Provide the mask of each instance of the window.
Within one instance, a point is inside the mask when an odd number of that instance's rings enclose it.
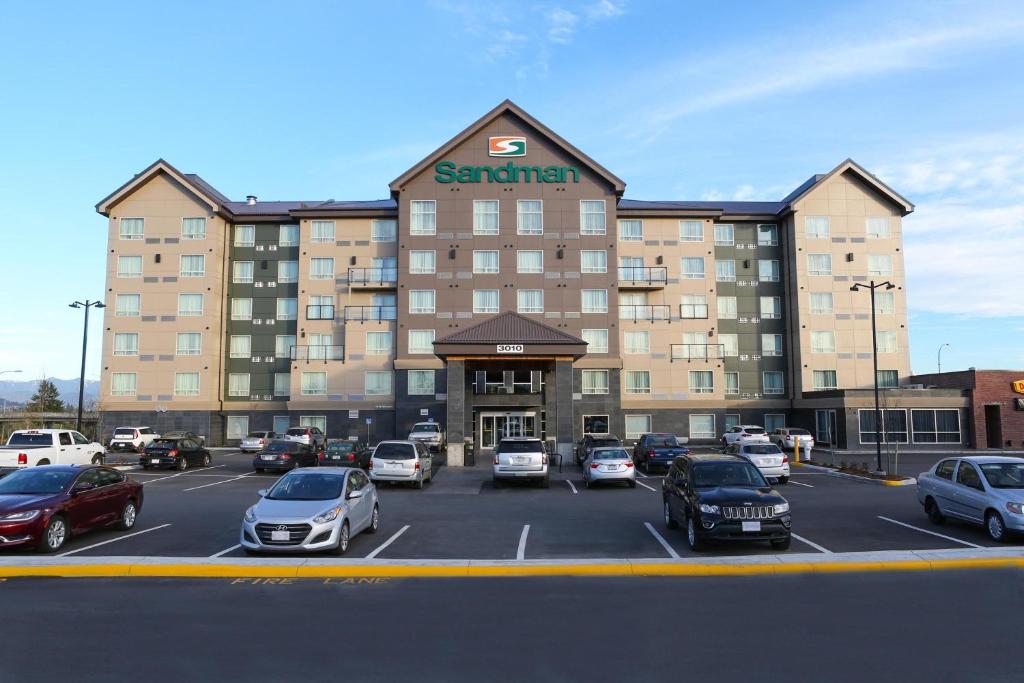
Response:
[[[723,421],[723,432],[727,432],[732,430],[732,429],[740,424],[740,414],[725,414]]]
[[[139,337],[138,333],[115,333],[113,345],[113,356],[134,356],[138,355],[138,341]]]
[[[737,319],[737,298],[734,296],[721,296],[717,298],[717,311],[719,319]]]
[[[495,250],[482,251],[474,250],[473,255],[473,272],[479,274],[495,274],[499,272],[499,252]]]
[[[278,270],[277,281],[281,283],[294,283],[298,281],[298,261],[278,261]]]
[[[291,424],[291,420],[289,416],[285,415],[273,416],[273,420],[272,424],[274,432],[280,434],[286,432]]]
[[[473,295],[473,313],[497,313],[499,308],[499,290],[474,290]]]
[[[882,409],[881,439],[881,443],[908,443],[908,430],[906,409]],[[876,423],[876,415],[874,409],[860,409],[859,414],[859,437],[862,444],[873,444],[877,442]]]
[[[435,290],[410,290],[409,295],[409,312],[412,314],[433,314],[435,311]]]
[[[784,394],[784,379],[782,371],[766,371],[762,373],[763,389],[763,394]]]
[[[182,223],[182,230],[181,234],[183,240],[200,240],[206,238],[206,217],[194,217],[192,218],[183,218]]]
[[[178,332],[176,336],[176,355],[184,355],[182,356],[200,355],[201,351],[201,333],[182,333]]]
[[[722,353],[723,357],[735,357],[739,355],[738,344],[738,335],[734,333],[720,333],[718,336],[718,342],[722,347]],[[707,338],[706,333],[684,333],[684,339],[688,343],[707,344]],[[700,349],[691,345],[689,348],[700,352]],[[706,357],[706,351],[705,353],[698,357]]]
[[[255,225],[238,225],[234,227],[234,240],[233,245],[236,247],[252,247],[255,243]]]
[[[832,258],[831,254],[807,254],[808,275],[830,276],[832,273]]]
[[[329,220],[313,220],[311,223],[311,242],[316,243],[331,243],[335,241],[335,221]]]
[[[835,334],[831,331],[813,331],[810,333],[811,343],[811,353],[824,353],[831,354],[836,352],[835,341]]]
[[[895,314],[895,292],[889,291],[876,291],[875,296],[875,313],[878,315],[891,315]]]
[[[714,240],[716,246],[732,246],[735,244],[734,233],[734,226],[730,224],[720,224],[714,226]]]
[[[300,427],[306,427],[317,428],[322,432],[326,432],[326,416],[306,415],[301,415],[298,422]]]
[[[778,246],[778,229],[776,224],[759,224],[757,227],[757,237],[759,246]]]
[[[777,429],[780,429],[786,426],[786,414],[764,414],[764,425],[766,432],[771,432]]]
[[[495,235],[499,234],[499,200],[474,200],[473,205],[473,233],[477,235]]]
[[[132,396],[136,395],[136,373],[130,372],[116,372],[111,374],[111,394],[114,396]]]
[[[540,200],[519,200],[517,203],[517,233],[521,235],[538,235],[543,234],[543,202]]]
[[[582,339],[588,343],[587,353],[608,353],[608,329],[584,329],[582,332]]]
[[[142,273],[143,263],[142,256],[119,256],[118,261],[117,276],[121,278],[137,278],[142,277]]]
[[[229,440],[239,440],[245,437],[248,433],[249,417],[244,415],[229,415],[226,419],[226,438]]]
[[[652,421],[650,415],[631,415],[627,414],[625,417],[625,435],[627,439],[637,439],[644,435],[652,432]]]
[[[144,237],[144,218],[122,218],[119,222],[119,239],[124,240],[142,240]]]
[[[583,313],[607,313],[608,301],[607,290],[603,289],[585,289],[581,291],[581,305]]]
[[[714,415],[699,415],[691,414],[689,417],[689,438],[694,439],[712,439],[716,437],[715,430],[715,419]]]
[[[829,292],[823,293],[810,293],[810,310],[811,314],[822,315],[832,315],[833,311],[833,294]]]
[[[408,345],[410,354],[433,354],[433,343],[435,335],[435,330],[432,329],[428,330],[408,330]]]
[[[307,357],[311,360],[327,360],[331,354],[333,343],[333,334],[312,333],[307,336]]]
[[[653,313],[653,309],[647,309],[646,294],[638,292],[636,293],[621,293],[619,297],[619,318],[627,320],[631,319],[636,320],[651,317],[648,313]]]
[[[679,222],[680,236],[680,241],[687,242],[702,242],[704,238],[703,231],[703,222],[698,220],[683,220]]]
[[[408,395],[429,395],[433,396],[435,393],[435,374],[434,370],[410,370],[407,372],[408,386]]]
[[[643,241],[643,224],[642,220],[618,220],[619,241]]]
[[[290,373],[274,373],[274,383],[273,394],[276,396],[290,396],[290,380],[291,378]]]
[[[432,235],[436,234],[436,202],[433,200],[414,200],[410,202],[410,235]]]
[[[115,316],[120,317],[133,317],[140,315],[141,298],[141,294],[117,294],[115,301]]]
[[[583,425],[583,434],[609,434],[609,422],[608,415],[582,415]]]
[[[689,391],[692,393],[714,393],[713,376],[713,371],[689,371]]]
[[[868,274],[873,275],[891,275],[893,272],[893,260],[891,255],[868,255]]]
[[[253,283],[254,261],[237,261],[233,263],[232,280],[235,283]]]
[[[607,273],[607,251],[585,250],[581,252],[581,273]]]
[[[389,331],[366,332],[366,355],[390,355],[392,348],[392,333]]]
[[[391,395],[392,391],[392,376],[390,371],[369,371],[364,374],[364,394],[369,396],[386,395]]]
[[[763,319],[778,319],[782,317],[781,304],[781,297],[760,297],[760,317]]]
[[[517,290],[517,311],[520,313],[543,313],[544,309],[544,305],[543,290]]]
[[[867,217],[866,222],[866,233],[868,238],[881,239],[891,237],[890,221],[889,217]]]
[[[290,358],[292,353],[292,349],[296,344],[296,335],[275,335],[275,358]]]
[[[706,295],[701,294],[699,295],[683,295],[681,298],[680,317],[686,319],[706,319],[708,316],[708,309]]]
[[[205,273],[205,255],[182,255],[180,258],[180,277],[203,277]]]
[[[833,370],[812,370],[812,386],[813,390],[829,390],[838,388],[837,379],[837,371]]]
[[[280,225],[278,243],[279,246],[288,247],[299,246],[299,225],[289,224],[291,225]]]
[[[898,388],[898,370],[879,370],[877,375],[879,388]]]
[[[310,259],[310,280],[334,279],[335,274],[334,267],[334,259],[330,257],[324,258],[319,258],[315,257]]]
[[[247,335],[232,335],[230,338],[230,358],[251,358],[251,336]]]
[[[876,342],[878,353],[897,353],[897,333],[894,331],[877,331]]]
[[[703,279],[705,276],[705,266],[703,257],[683,257],[681,260],[681,278],[686,279]]]
[[[605,200],[580,200],[580,235],[602,235],[606,234],[606,227],[605,204]]]
[[[327,393],[326,384],[327,372],[301,372],[301,395],[324,395]]]
[[[739,372],[725,372],[725,394],[729,395],[732,394],[739,394]]]
[[[297,298],[278,298],[276,301],[276,319],[287,321],[297,319]],[[329,296],[315,296],[310,298],[310,302],[317,301],[324,301],[324,304],[318,309],[322,311],[323,305],[331,306],[333,302],[333,297]]]
[[[805,219],[805,236],[808,238],[828,238],[830,234],[829,225],[829,218],[822,216],[807,216]]]
[[[371,227],[371,242],[392,242],[397,240],[397,221],[389,219],[372,220]]]
[[[650,372],[646,370],[628,370],[624,372],[625,380],[625,392],[628,394],[651,394],[651,389]]]
[[[609,378],[607,370],[581,370],[582,386],[582,393],[586,395],[589,394],[609,394]]]
[[[175,374],[174,395],[179,396],[194,396],[199,394],[200,373],[196,372],[180,372]]]
[[[236,298],[231,300],[231,320],[252,320],[252,298]]]
[[[247,373],[229,373],[228,378],[228,395],[235,397],[248,397],[250,392],[250,375]]]
[[[190,317],[201,316],[203,313],[203,294],[178,294],[177,315],[183,317]]]
[[[778,357],[783,355],[782,344],[782,334],[761,334],[762,356]]]
[[[912,409],[913,443],[962,443],[960,428],[959,411],[955,409]]]
[[[432,250],[415,250],[410,252],[410,261],[409,272],[412,274],[432,274],[436,272],[436,252]]]
[[[517,272],[523,274],[523,273],[538,274],[544,272],[543,259],[543,251],[537,250],[531,251],[517,251]]]
[[[780,264],[778,260],[765,260],[763,259],[758,261],[758,276],[760,282],[778,282],[780,279]]]
[[[624,334],[624,352],[628,354],[650,354],[650,336],[648,331],[626,331]]]

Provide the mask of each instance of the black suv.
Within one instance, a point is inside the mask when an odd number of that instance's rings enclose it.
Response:
[[[681,522],[686,527],[688,545],[694,551],[701,551],[708,540],[769,541],[774,549],[788,550],[791,540],[791,524],[790,507],[786,499],[773,490],[758,469],[747,460],[739,456],[718,454],[700,455],[691,454],[675,458],[663,483],[663,511],[666,527],[677,528]]]
[[[593,449],[599,447],[621,447],[621,440],[616,437],[609,435],[597,435],[587,434],[578,444],[576,451],[576,461],[577,465],[581,465]]]

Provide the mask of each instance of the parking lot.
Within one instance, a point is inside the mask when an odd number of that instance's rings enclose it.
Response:
[[[638,487],[586,488],[574,464],[553,471],[550,489],[511,485],[494,489],[486,464],[471,468],[438,468],[434,481],[421,491],[390,485],[380,486],[381,526],[379,533],[356,535],[346,556],[352,558],[407,559],[550,560],[583,559],[661,559],[692,556],[682,531],[666,529],[661,517],[661,477],[638,474]],[[258,500],[257,490],[269,487],[280,475],[254,473],[249,454],[217,449],[211,468],[194,468],[183,472],[130,470],[129,475],[145,483],[145,504],[132,533],[105,530],[72,538],[60,554],[67,556],[243,557],[238,541],[242,513]],[[839,553],[867,551],[994,547],[982,529],[954,522],[941,527],[931,526],[916,500],[914,486],[892,487],[874,485],[796,469],[789,484],[777,487],[792,504],[794,540],[788,553]],[[712,545],[701,557],[777,553],[768,544]]]

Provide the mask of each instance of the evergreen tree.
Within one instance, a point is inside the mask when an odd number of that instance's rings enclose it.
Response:
[[[58,390],[54,383],[48,380],[44,379],[39,382],[37,391],[31,398],[28,405],[29,412],[64,412],[66,408],[64,403],[60,398]]]

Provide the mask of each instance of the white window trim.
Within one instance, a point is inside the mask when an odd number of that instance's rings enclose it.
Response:
[[[475,274],[481,274],[492,275],[500,273],[500,250],[473,250],[473,267],[472,272]],[[497,257],[497,266],[493,271],[489,270],[486,271],[477,269],[477,253],[494,253]]]
[[[407,395],[412,396],[434,396],[436,393],[436,372],[433,370],[414,369],[407,371]],[[409,380],[409,376],[414,372],[429,373],[433,380],[430,392],[420,391],[411,391],[412,384]]]
[[[473,313],[484,314],[491,314],[499,312],[500,308],[500,290],[484,289],[474,290],[473,295]],[[489,308],[485,310],[477,307],[476,294],[477,291],[482,292],[491,292],[496,293],[497,303],[493,308],[493,310]]]
[[[593,200],[581,199],[579,205],[580,227],[580,235],[586,235],[590,236],[607,234],[607,204],[606,200]],[[585,203],[598,203],[599,201],[603,209],[598,213],[604,218],[602,227],[599,231],[585,228],[584,215],[597,215],[598,212],[584,212],[583,208]]]
[[[611,433],[610,431],[600,432],[587,432],[585,427],[587,418],[599,418],[603,417],[610,430],[610,415],[606,414],[585,414],[581,416],[581,432],[584,434],[602,435]]]
[[[232,238],[232,247],[247,248],[255,246],[255,224],[240,224],[234,226]],[[252,229],[252,241],[245,241],[241,242],[238,240],[239,230],[242,228]]]
[[[544,232],[544,208],[542,199],[522,199],[517,201],[516,209],[517,211],[517,235],[542,235]],[[520,216],[525,214],[521,211],[520,206],[524,202],[540,202],[540,220],[541,224],[539,230],[524,230],[521,225]],[[533,211],[528,213],[533,216]]]
[[[581,371],[581,393],[584,395],[608,395],[610,392],[610,378],[608,370],[592,369],[585,369]],[[603,373],[605,380],[603,384],[603,391],[588,391],[585,384],[582,380],[586,373]]]
[[[581,331],[582,338],[585,338],[586,332],[603,332],[605,337],[605,344],[603,348],[595,346],[591,349],[589,343],[587,353],[609,353],[609,341],[610,337],[608,329],[600,328],[586,328]]]
[[[201,293],[195,293],[186,292],[178,294],[177,305],[177,316],[182,317],[199,317],[203,316],[205,308],[205,296]],[[198,312],[186,311],[184,313],[181,307],[182,296],[198,296],[201,304]]]
[[[117,255],[116,276],[123,279],[136,279],[144,277],[144,258],[140,255]],[[138,259],[140,267],[137,273],[123,274],[120,268],[122,258],[129,258]]]
[[[436,274],[436,250],[410,250],[409,269],[409,274]],[[431,254],[433,257],[431,268],[429,270],[421,268],[414,268],[413,263],[413,254]]]
[[[205,267],[206,263],[204,254],[183,254],[179,256],[179,276],[183,278],[205,277]],[[183,264],[185,258],[195,258],[197,257],[202,260],[203,268],[201,271],[185,271]]]
[[[496,199],[473,199],[473,212],[472,216],[473,224],[473,235],[488,235],[492,236],[500,234],[500,200]],[[477,205],[485,202],[489,203],[493,202],[497,207],[495,214],[497,218],[497,224],[494,230],[479,230],[477,224]],[[481,212],[481,215],[489,215],[491,214]]]
[[[630,242],[642,242],[644,239],[644,227],[642,219],[620,219],[617,221],[618,227],[618,237],[619,241]],[[640,227],[640,233],[638,237],[627,237],[623,236],[622,227],[622,222],[632,222],[639,223]]]
[[[410,235],[415,236],[436,235],[437,216],[436,207],[436,200],[410,200]],[[417,204],[429,204],[433,206],[434,225],[432,230],[428,231],[422,229],[418,230],[414,230],[413,210],[413,206]],[[425,214],[415,214],[418,215],[427,215]]]
[[[320,219],[310,221],[310,242],[316,244],[333,244],[336,240],[336,221],[332,220],[318,220]],[[315,234],[315,227],[320,224],[330,225],[330,233],[329,237],[317,237]]]
[[[409,329],[407,335],[407,339],[408,353],[411,355],[422,355],[433,354],[433,344],[431,344],[429,349],[425,350],[414,350],[413,348],[412,341],[413,333],[422,332],[428,332],[435,333],[431,340],[436,340],[436,331],[433,329]]]
[[[124,241],[131,241],[144,240],[145,234],[145,219],[142,217],[123,217],[118,220],[118,239]],[[143,231],[137,236],[131,236],[125,237],[122,231],[122,225],[125,220],[133,221],[138,220],[142,221]]]
[[[626,439],[638,439],[645,433],[650,433],[653,429],[653,425],[652,416],[649,414],[638,414],[628,413],[624,415],[624,424],[623,428]],[[648,431],[640,432],[629,432],[626,425],[631,417],[634,418],[646,418],[646,427]]]
[[[203,340],[203,332],[175,332],[175,356],[202,356]],[[178,347],[178,334],[195,334],[199,335],[199,345],[198,350],[194,353],[189,352],[187,353],[181,353]]]
[[[382,243],[395,242],[397,239],[397,221],[393,219],[374,219],[371,223],[371,242],[376,243]],[[390,223],[391,227],[390,234],[387,239],[378,239],[377,236],[376,226],[382,223]]]
[[[516,270],[517,274],[544,274],[544,254],[543,250],[529,249],[531,250],[517,250],[516,255]],[[539,270],[524,270],[521,268],[520,255],[525,253],[530,254],[540,254],[540,266]]]
[[[184,241],[192,241],[205,240],[208,234],[207,225],[208,218],[201,216],[186,216],[181,219],[181,239]],[[185,220],[203,220],[203,230],[202,235],[198,237],[185,235]]]
[[[421,290],[409,290],[409,314],[434,314],[436,311],[436,290],[428,290],[425,289]],[[424,293],[426,292],[431,293],[431,304],[429,309],[413,309],[413,293]]]
[[[717,438],[716,433],[716,416],[713,414],[702,414],[696,413],[688,416],[687,429],[688,437],[692,439],[712,439]],[[692,431],[692,417],[711,417],[711,431],[708,433],[702,433],[699,435],[695,436]]]
[[[202,385],[201,373],[197,371],[188,371],[184,372],[175,372],[173,395],[176,396],[198,396],[201,392],[201,383]],[[179,392],[177,379],[178,375],[195,375],[197,379],[195,391],[183,392]]]

